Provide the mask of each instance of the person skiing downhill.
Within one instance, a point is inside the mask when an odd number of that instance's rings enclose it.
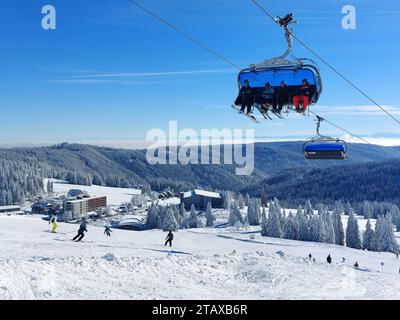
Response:
[[[167,246],[168,242],[170,247],[172,246],[172,242],[174,238],[174,236],[172,232],[173,231],[169,231],[169,232],[165,240],[166,240],[165,245],[166,246]]]
[[[104,234],[108,236],[109,238],[111,235],[111,233],[112,231],[109,226],[105,226]]]
[[[78,233],[73,239],[73,241],[80,242],[83,238],[85,236],[84,232],[87,232],[87,225],[86,220],[87,219],[83,218],[79,228]]]
[[[57,225],[58,227],[57,222],[57,216],[55,215],[53,215],[49,221],[49,224],[52,224],[52,228],[51,233],[56,233]]]
[[[332,263],[332,259],[330,255],[330,253],[327,258],[327,261],[330,265]]]

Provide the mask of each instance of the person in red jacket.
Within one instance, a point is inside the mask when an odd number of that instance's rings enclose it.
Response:
[[[310,102],[311,91],[309,83],[307,79],[303,79],[299,94],[293,97],[293,103],[295,107],[295,110],[299,112],[305,112]],[[300,109],[300,102],[302,102],[302,109]]]

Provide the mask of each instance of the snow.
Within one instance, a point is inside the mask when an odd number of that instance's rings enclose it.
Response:
[[[9,210],[19,211],[22,208],[18,205],[9,205],[7,206],[0,206],[0,211]]]
[[[255,228],[237,230],[233,228],[192,229],[176,232],[173,249],[163,246],[165,233],[158,230],[139,232],[115,230],[111,237],[103,236],[103,228],[90,226],[82,244],[69,241],[76,233],[78,225],[60,223],[57,235],[48,233],[50,226],[39,218],[18,216],[0,216],[0,299],[400,299],[400,260],[393,254],[361,251],[333,245],[261,237]],[[330,266],[324,261],[329,253],[334,262]],[[308,261],[309,252],[317,262]],[[361,269],[352,268],[356,260]],[[342,263],[342,257],[346,257],[346,262]],[[381,261],[385,267],[382,273]],[[221,209],[217,215],[223,215]]]
[[[221,195],[219,193],[213,192],[197,189],[195,189],[194,192],[196,195],[205,196],[203,197],[217,198],[221,198]]]
[[[162,200],[163,199],[158,200],[157,204],[161,206],[176,205],[180,205],[181,201],[180,198],[176,197],[171,197],[173,198],[169,198]]]
[[[183,198],[187,198],[191,197],[193,193],[197,195],[212,198],[221,198],[221,196],[219,193],[203,190],[198,189],[194,189],[194,191],[193,192],[191,191],[183,192]]]
[[[54,184],[54,193],[59,194],[66,194],[71,189],[79,189],[83,191],[87,191],[91,197],[100,196],[107,196],[107,204],[113,206],[118,206],[122,203],[126,203],[131,201],[133,195],[137,194],[141,194],[141,189],[125,188],[107,187],[94,185],[90,186],[86,186],[70,184],[64,181],[52,179]],[[47,179],[45,179],[44,184],[46,187],[47,183]]]

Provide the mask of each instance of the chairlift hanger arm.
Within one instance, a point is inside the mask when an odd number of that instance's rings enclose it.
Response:
[[[292,30],[289,24],[297,23],[297,21],[293,21],[294,13],[290,13],[282,18],[280,17],[274,18],[277,24],[284,29],[285,33],[285,37],[287,42],[287,48],[285,52],[280,56],[269,59],[257,64],[252,64],[249,68],[254,69],[265,67],[277,65],[292,65],[301,66],[303,63],[302,59],[290,60],[285,59],[292,54],[293,48],[293,43]]]

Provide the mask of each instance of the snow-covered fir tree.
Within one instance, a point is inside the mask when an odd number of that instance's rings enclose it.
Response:
[[[298,239],[298,226],[297,226],[295,218],[291,210],[289,213],[289,214],[285,220],[284,228],[283,233],[283,238],[287,239],[296,240]]]
[[[314,213],[314,211],[311,203],[310,200],[307,200],[305,204],[304,211],[305,214],[308,215],[312,216]]]
[[[342,212],[340,208],[340,203],[336,202],[333,213],[333,217],[332,217],[334,224],[333,222],[335,234],[335,244],[338,245],[344,245],[344,231],[342,219],[342,215],[341,217]]]
[[[239,194],[237,202],[237,204],[240,210],[241,208],[241,210],[244,209],[245,205],[245,202],[242,194]]]
[[[348,201],[344,207],[344,213],[345,215],[349,215],[352,210],[353,212],[353,210],[349,202]]]
[[[253,199],[249,200],[247,215],[247,218],[249,225],[254,226],[260,225],[260,209],[258,201],[256,199]]]
[[[238,222],[242,224],[244,223],[244,221],[239,209],[238,205],[235,203],[232,204],[230,211],[229,218],[228,222],[233,226],[235,226]]]
[[[157,206],[153,205],[148,209],[148,210],[146,222],[146,229],[156,229],[159,225],[159,210]]]
[[[362,247],[367,250],[369,251],[373,251],[374,249],[373,247],[375,234],[374,233],[374,229],[373,231],[369,218],[366,225],[366,228],[363,234],[363,238]]]
[[[48,179],[47,184],[47,193],[50,194],[54,192],[54,188],[53,181],[50,179]]]
[[[358,224],[358,222],[354,215],[354,213],[352,209],[350,209],[349,214],[349,216],[346,231],[346,246],[352,248],[357,249],[361,249],[361,242],[359,229]]]
[[[210,202],[207,204],[206,215],[206,227],[210,227],[214,226],[215,220],[215,216],[213,214],[212,210],[212,206]]]
[[[343,214],[344,212],[343,204],[342,204],[341,200],[337,200],[336,202],[335,200],[334,208],[335,212],[338,212],[339,214]]]
[[[325,225],[326,235],[326,243],[333,244],[335,244],[335,231],[334,227],[333,218],[330,212],[328,211],[326,211],[324,215],[325,221],[324,220]]]
[[[163,231],[177,231],[179,227],[179,226],[175,218],[175,216],[172,208],[171,207],[167,207],[165,212],[165,216],[163,220],[163,228],[162,226]]]
[[[249,194],[247,193],[246,192],[245,201],[245,205],[248,206],[249,206],[251,199]]]
[[[267,196],[264,189],[263,191],[262,189],[261,196],[261,207],[266,207],[268,204],[268,200]]]
[[[392,221],[390,213],[385,216],[379,216],[376,224],[374,241],[373,242],[373,246],[376,251],[383,252],[390,252],[395,253],[399,252],[399,248],[394,234]]]
[[[223,204],[223,208],[228,209],[230,209],[233,201],[233,197],[231,192],[227,191],[224,191],[220,194],[222,194]]]
[[[277,206],[273,203],[271,204],[270,204],[267,222],[266,231],[268,237],[282,238],[283,233],[282,230],[281,225],[280,216],[277,210]]]
[[[159,229],[163,229],[164,221],[165,218],[167,213],[167,208],[169,207],[157,206],[158,220],[158,224],[157,228]]]
[[[395,226],[397,231],[400,231],[400,210],[398,206],[394,204],[391,204],[390,209],[389,211],[392,217],[392,221]]]
[[[267,223],[266,210],[264,205],[262,209],[261,227],[261,236],[267,236]]]
[[[320,215],[314,215],[310,220],[310,224],[309,233],[310,237],[309,241],[318,242],[325,242],[326,238],[326,233],[323,221]]]
[[[299,206],[295,217],[296,223],[298,230],[298,240],[304,241],[308,241],[309,239],[309,225],[307,217],[302,210],[303,209]]]
[[[362,205],[362,213],[365,219],[369,219],[372,218],[372,207],[370,202],[368,201],[364,201]]]
[[[188,220],[188,227],[191,228],[199,228],[202,226],[201,221],[197,214],[197,212],[194,205],[192,203],[190,214],[190,216]]]

